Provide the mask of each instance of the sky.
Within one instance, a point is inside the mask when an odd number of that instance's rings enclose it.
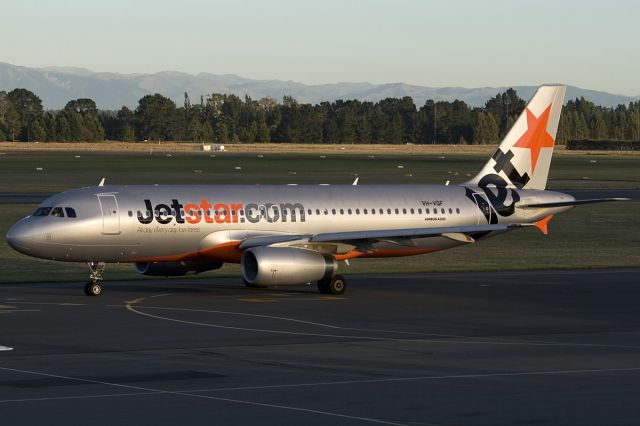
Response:
[[[538,0],[534,1],[506,0],[388,0],[296,0],[126,0],[64,0],[48,1],[26,0],[0,0],[4,16],[0,28],[0,61],[23,66],[73,66],[118,73],[152,73],[169,70],[191,73],[236,74],[247,78],[289,80],[310,84],[345,82],[404,83],[435,87],[450,86],[471,87],[529,85],[564,83],[586,88],[633,96],[640,95],[640,2],[629,0]]]

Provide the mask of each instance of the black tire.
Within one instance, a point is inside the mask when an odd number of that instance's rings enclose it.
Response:
[[[345,293],[347,285],[345,280],[342,275],[334,275],[328,282],[328,286],[329,294],[337,295],[341,295]]]
[[[329,279],[324,279],[319,281],[318,280],[317,286],[320,293],[325,294],[331,294],[331,292],[329,286]]]
[[[103,290],[102,285],[98,282],[89,281],[85,286],[84,291],[87,296],[96,297],[101,295]]]

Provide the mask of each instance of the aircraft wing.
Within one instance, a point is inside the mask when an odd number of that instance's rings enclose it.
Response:
[[[415,228],[380,230],[353,231],[330,233],[322,233],[314,235],[309,238],[309,242],[351,242],[361,240],[372,240],[406,238],[422,238],[442,236],[465,242],[475,242],[469,235],[478,232],[505,231],[510,229],[534,225],[532,224],[491,224],[487,225],[425,228]]]
[[[238,247],[243,250],[259,246],[266,246],[276,244],[285,243],[308,238],[308,235],[294,234],[287,234],[283,235],[279,234],[280,235],[253,236],[249,237],[242,241]]]
[[[424,238],[441,236],[467,243],[476,242],[470,234],[481,232],[504,231],[511,229],[535,225],[533,224],[490,224],[487,225],[448,227],[395,229],[354,231],[312,234],[294,234],[258,236],[248,237],[240,243],[239,248],[243,250],[254,247],[290,243],[338,244],[361,245],[371,242],[383,240],[409,240],[415,238]]]

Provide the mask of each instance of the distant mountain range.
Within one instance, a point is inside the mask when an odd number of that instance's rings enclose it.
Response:
[[[140,98],[148,94],[159,93],[172,99],[180,106],[184,100],[184,92],[188,93],[193,104],[199,102],[200,97],[213,93],[237,94],[243,98],[245,94],[256,100],[270,95],[281,102],[283,95],[290,95],[300,102],[315,104],[324,101],[355,99],[363,101],[376,101],[388,97],[411,96],[419,108],[429,99],[448,101],[461,100],[472,106],[481,106],[490,98],[503,91],[509,87],[490,87],[474,88],[446,87],[438,88],[396,83],[381,84],[341,82],[332,84],[308,85],[292,81],[270,80],[255,80],[229,74],[221,75],[202,73],[195,75],[180,72],[166,71],[150,74],[127,74],[96,72],[83,68],[63,67],[32,68],[0,63],[0,90],[10,91],[16,88],[26,88],[42,98],[45,109],[60,109],[70,100],[80,98],[92,98],[100,109],[118,109],[125,105],[132,109],[136,107]],[[568,86],[567,99],[583,97],[601,106],[614,106],[631,102],[640,98],[620,95]],[[524,100],[530,98],[537,86],[512,86]]]

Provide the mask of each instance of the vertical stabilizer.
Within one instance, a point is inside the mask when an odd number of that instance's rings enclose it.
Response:
[[[479,174],[468,183],[482,187],[490,185],[518,188],[531,189],[545,189],[561,111],[565,94],[566,86],[562,85],[546,85],[538,88],[536,92],[516,121],[489,161],[485,165]]]

